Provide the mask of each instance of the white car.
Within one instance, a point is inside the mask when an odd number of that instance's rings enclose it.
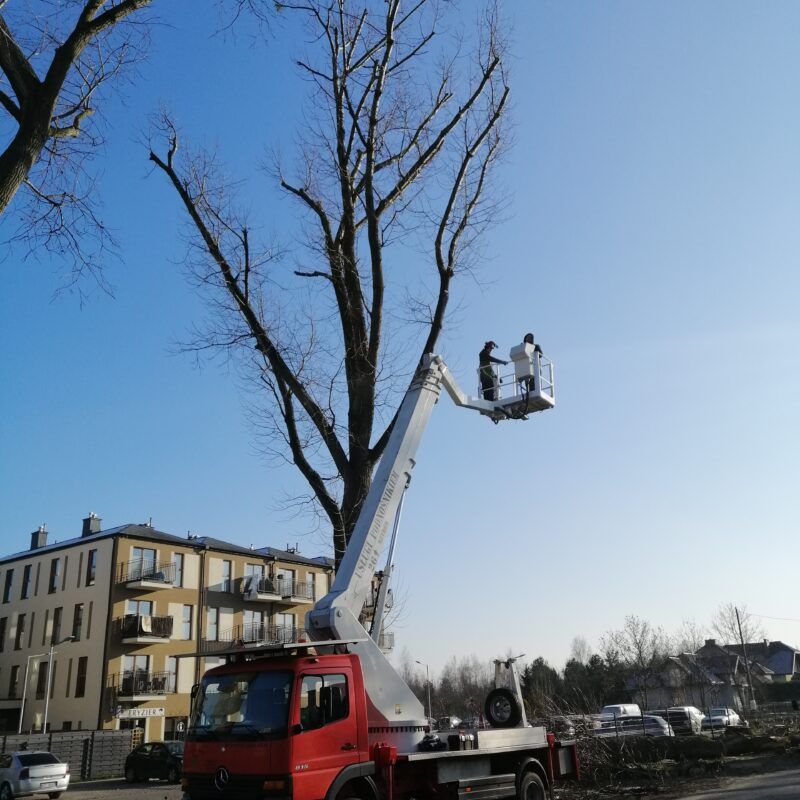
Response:
[[[670,724],[660,717],[652,715],[632,716],[610,718],[606,715],[602,715],[600,719],[600,726],[593,729],[593,734],[598,737],[619,737],[636,736],[659,737],[673,737],[675,734]]]
[[[730,726],[739,726],[743,724],[741,719],[735,710],[728,708],[712,708],[702,722],[702,726],[703,730],[718,729]]]
[[[45,794],[52,799],[58,798],[68,787],[70,778],[69,765],[61,761],[52,753],[44,751],[15,751],[17,752],[0,754],[0,800],[13,800],[13,798],[38,794]]]

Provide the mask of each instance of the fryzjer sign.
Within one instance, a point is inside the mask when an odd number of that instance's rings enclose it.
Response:
[[[121,710],[118,715],[118,718],[123,719],[134,719],[154,717],[161,717],[165,716],[165,708],[161,707],[154,708],[129,708]]]

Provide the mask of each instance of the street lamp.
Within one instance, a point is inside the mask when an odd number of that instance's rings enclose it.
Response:
[[[432,720],[431,690],[431,685],[429,677],[429,665],[425,663],[415,659],[415,663],[425,667],[426,671],[427,694],[428,706],[428,718]]]
[[[51,645],[48,652],[48,668],[45,693],[45,701],[44,718],[42,732],[47,734],[47,725],[51,682],[52,674],[52,664],[53,656],[55,652],[54,648],[57,644],[61,644],[75,640],[75,635],[70,635]]]
[[[39,654],[32,654],[27,657],[26,666],[24,677],[22,701],[21,705],[19,721],[18,734],[22,734],[23,720],[25,707],[29,672],[30,662],[31,658],[39,658],[47,655],[47,653],[43,653]]]

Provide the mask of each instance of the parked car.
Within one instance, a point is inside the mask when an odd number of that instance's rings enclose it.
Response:
[[[126,759],[124,772],[126,781],[130,783],[157,778],[166,780],[170,783],[179,783],[182,773],[183,751],[183,742],[179,741],[155,742],[142,744],[131,752]]]
[[[576,731],[574,724],[569,717],[561,715],[550,717],[547,726],[547,730],[551,731],[560,739],[575,739]]]
[[[718,729],[731,726],[741,726],[743,722],[738,714],[735,710],[728,708],[712,708],[703,720],[702,729],[707,730]]]
[[[614,718],[615,717],[626,717],[630,716],[637,717],[641,717],[642,712],[638,704],[611,704],[603,707],[600,712],[601,718],[606,716]]]
[[[16,751],[16,752],[0,754],[0,800],[11,800],[15,797],[29,796],[35,794],[47,794],[49,798],[58,798],[68,787],[70,778],[69,765],[61,761],[52,753],[45,751]]]
[[[672,727],[676,735],[690,735],[700,733],[705,715],[697,708],[692,706],[679,706],[666,709],[648,710],[646,714],[658,716],[666,720]]]
[[[594,736],[603,737],[637,736],[660,737],[671,737],[675,735],[669,723],[661,717],[652,715],[642,715],[637,717],[631,716],[612,718],[605,717],[601,719],[600,727],[593,729]]]

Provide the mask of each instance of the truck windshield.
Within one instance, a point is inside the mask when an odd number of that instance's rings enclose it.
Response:
[[[198,741],[203,739],[232,740],[276,738],[286,735],[292,672],[254,671],[242,672],[205,676],[202,682],[194,705],[187,738]]]

